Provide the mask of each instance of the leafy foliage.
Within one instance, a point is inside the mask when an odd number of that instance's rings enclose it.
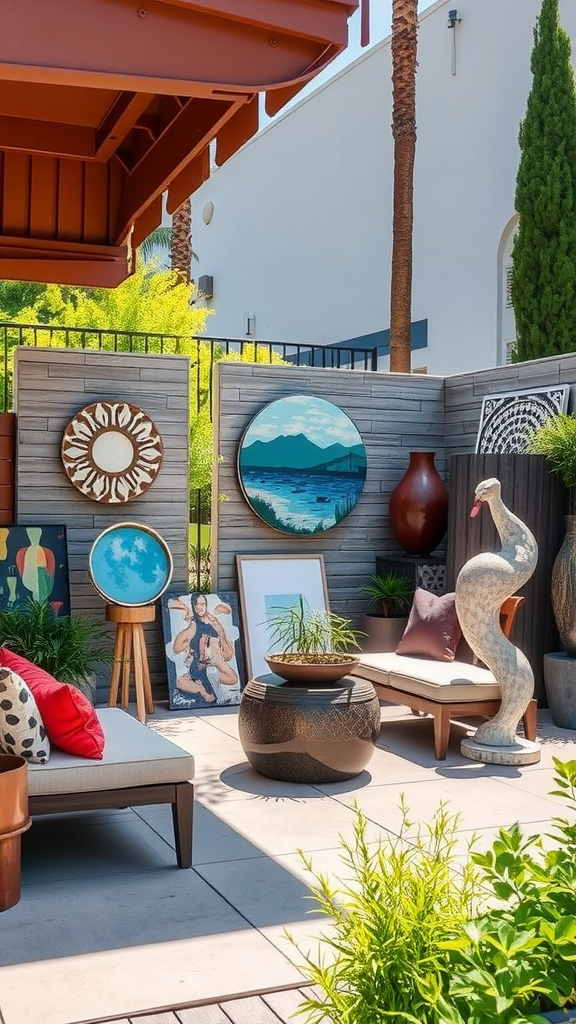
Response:
[[[69,287],[49,283],[33,302],[16,312],[12,318],[16,322],[26,324],[43,323],[85,330],[91,327],[97,330],[152,333],[163,335],[188,336],[202,333],[206,327],[206,319],[213,311],[191,305],[195,287],[184,283],[176,272],[159,269],[157,262],[151,261],[136,269],[134,273],[114,289]],[[182,344],[175,339],[172,343],[172,351],[180,353]],[[96,347],[99,341],[96,337],[87,339],[87,347]]]
[[[8,648],[49,672],[59,680],[77,685],[91,674],[95,663],[112,664],[112,646],[109,629],[104,622],[93,620],[82,615],[56,616],[49,603],[29,599],[25,604],[12,610],[0,609],[0,645]]]
[[[483,1024],[487,1020],[497,1020],[503,1024],[520,1024],[526,1021],[540,1021],[539,1012],[575,1004],[576,997],[576,825],[564,818],[555,818],[552,848],[546,848],[540,835],[525,837],[519,825],[502,830],[486,854],[473,853],[473,859],[482,871],[482,881],[491,894],[491,909],[480,918],[467,924],[458,940],[443,944],[450,954],[450,982],[445,998],[439,1002],[441,1024]],[[564,762],[554,758],[556,790],[552,793],[562,797],[576,810],[576,761]]]
[[[472,839],[462,864],[456,850],[458,820],[442,804],[429,824],[419,825],[415,836],[403,798],[400,835],[381,840],[375,848],[366,840],[366,819],[358,812],[352,844],[341,839],[347,878],[336,887],[314,870],[311,862],[302,856],[315,881],[310,896],[333,923],[332,935],[322,939],[331,957],[305,955],[303,970],[321,992],[302,1003],[308,1024],[321,1024],[327,1016],[336,1024],[367,1024],[386,1019],[414,1024],[543,1024],[542,1012],[576,1005],[576,823],[565,818],[555,817],[552,835],[525,835],[518,824],[500,831],[485,853],[478,852]],[[576,761],[563,762],[554,757],[554,792],[576,812]]]
[[[13,353],[16,344],[38,342],[55,347],[77,344],[89,349],[105,348],[136,351],[156,351],[190,357],[190,489],[202,492],[202,504],[209,503],[213,461],[213,432],[211,418],[211,386],[213,365],[218,360],[267,363],[284,363],[283,359],[269,347],[249,342],[242,345],[240,352],[225,353],[223,348],[197,338],[206,331],[208,318],[215,310],[192,305],[196,287],[186,283],[178,272],[161,268],[158,260],[152,258],[135,269],[134,274],[114,289],[85,288],[54,285],[30,285],[19,282],[0,282],[0,317],[22,325],[42,324],[51,327],[45,338],[33,330],[7,334],[12,349],[9,355],[9,377],[13,377]],[[151,241],[160,244],[167,241],[165,233],[153,234]],[[67,336],[61,328],[72,328],[80,333],[76,336]],[[146,341],[147,334],[160,336],[156,348],[153,339]]]
[[[414,594],[414,587],[410,579],[405,574],[392,570],[383,574],[374,574],[369,577],[369,583],[359,588],[359,592],[368,595],[374,603],[381,603],[384,617],[389,617],[395,613],[409,610]]]
[[[314,871],[311,861],[301,853],[304,863],[315,879],[310,894],[319,909],[333,920],[333,935],[322,940],[331,956],[305,956],[304,971],[322,994],[308,998],[302,1005],[310,1024],[320,1024],[328,1018],[336,1024],[371,1024],[386,1020],[428,1024],[436,1021],[435,1010],[427,996],[426,979],[443,979],[447,968],[448,954],[440,949],[439,940],[458,934],[475,909],[478,894],[477,873],[471,861],[460,871],[456,850],[458,815],[450,815],[442,803],[429,824],[418,826],[415,835],[403,797],[401,803],[402,823],[398,837],[391,834],[376,844],[367,841],[367,819],[357,810],[352,842],[341,839],[342,880],[335,889],[326,877]]]
[[[544,424],[534,430],[528,439],[527,448],[528,453],[543,455],[550,463],[552,471],[558,474],[566,487],[572,490],[576,487],[576,417],[569,414],[557,414],[548,418]],[[570,497],[574,499],[574,492]]]
[[[301,595],[297,605],[281,609],[266,621],[270,631],[270,648],[277,644],[283,653],[296,653],[310,655],[332,652],[337,653],[347,653],[350,647],[359,648],[358,631],[350,628],[349,620],[329,611],[311,609]]]
[[[513,248],[512,300],[515,312],[517,339],[515,362],[574,351],[576,334],[576,92],[569,37],[559,23],[558,0],[543,0],[541,11],[536,23],[531,63],[533,82],[519,136],[521,155],[516,185],[516,207],[519,217],[519,228]]]

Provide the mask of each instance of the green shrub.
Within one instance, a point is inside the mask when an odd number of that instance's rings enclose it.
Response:
[[[112,643],[109,627],[103,622],[79,614],[67,616],[56,616],[49,603],[29,599],[26,603],[12,610],[0,609],[0,646],[4,646],[44,669],[63,682],[70,682],[85,691],[84,681],[92,674],[94,663],[112,664]]]
[[[331,956],[304,957],[303,970],[322,993],[319,997],[312,996],[301,1005],[310,1024],[320,1024],[327,1017],[336,1024],[374,1024],[382,1020],[428,1024],[437,1021],[435,1008],[422,984],[431,977],[437,989],[447,969],[448,953],[439,947],[439,940],[460,934],[466,920],[474,913],[478,896],[477,870],[470,860],[461,870],[456,850],[458,815],[450,815],[442,803],[429,824],[418,827],[416,837],[407,838],[412,826],[402,798],[402,825],[399,836],[391,835],[374,845],[367,842],[367,819],[357,811],[352,844],[341,838],[344,878],[335,889],[327,878],[315,872],[310,859],[300,854],[315,880],[310,895],[321,911],[333,919],[334,936],[322,939]]]
[[[427,1024],[532,1024],[544,1021],[541,1012],[576,1005],[576,824],[565,818],[554,818],[554,830],[544,843],[542,835],[525,836],[518,823],[500,831],[486,853],[475,852],[473,840],[461,864],[456,854],[457,816],[451,816],[442,804],[430,823],[419,826],[415,839],[411,834],[408,813],[402,797],[402,826],[399,837],[392,836],[371,847],[366,840],[366,818],[358,812],[352,844],[342,839],[342,860],[348,876],[334,888],[328,879],[315,872],[310,860],[301,855],[315,880],[310,896],[333,923],[333,933],[320,941],[332,956],[304,956],[303,971],[321,992],[300,1004],[308,1024],[320,1024],[327,1016],[336,1024],[375,1024],[381,1020]],[[576,811],[576,761],[563,762],[554,758],[556,794]]]

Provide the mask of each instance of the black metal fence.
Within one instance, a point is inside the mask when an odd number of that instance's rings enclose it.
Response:
[[[290,364],[318,368],[372,371],[377,369],[378,348],[351,348],[259,341],[248,339],[226,339],[197,336],[188,337],[175,335],[63,327],[49,325],[0,322],[0,411],[11,411],[13,404],[13,379],[14,351],[19,345],[118,352],[188,356],[190,360],[191,418],[212,407],[212,365],[223,359],[253,362]],[[190,584],[193,589],[205,589],[209,586],[210,566],[210,546],[205,537],[209,530],[211,506],[209,488],[193,489],[190,498]]]

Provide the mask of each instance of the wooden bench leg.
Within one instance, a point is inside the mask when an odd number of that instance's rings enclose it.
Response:
[[[193,818],[194,790],[193,784],[189,782],[182,782],[175,785],[176,800],[172,803],[172,811],[177,862],[180,868],[190,868],[192,864],[192,840]]]
[[[537,703],[536,699],[532,699],[529,704],[524,714],[523,719],[524,731],[526,739],[533,742],[536,741],[537,735]]]
[[[446,757],[450,731],[450,706],[439,706],[438,709],[433,711],[434,731],[435,755],[437,760],[445,760]]]

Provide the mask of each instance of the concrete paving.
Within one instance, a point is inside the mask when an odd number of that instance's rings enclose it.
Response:
[[[431,719],[413,716],[407,709],[383,705],[381,735],[368,769],[350,782],[311,786],[279,782],[260,777],[248,764],[237,736],[237,708],[206,709],[193,714],[158,708],[147,724],[194,753],[196,760],[196,799],[193,869],[176,868],[170,809],[163,806],[40,817],[23,837],[21,902],[0,916],[0,1020],[6,1024],[67,1024],[156,1012],[207,1000],[307,982],[298,966],[300,955],[284,934],[288,929],[304,951],[313,950],[329,926],[306,898],[310,879],[297,850],[311,855],[315,868],[336,876],[341,869],[339,835],[350,838],[357,804],[368,816],[370,840],[398,829],[400,793],[404,793],[413,821],[428,821],[442,799],[461,815],[462,842],[475,830],[483,843],[490,840],[501,826],[521,821],[529,832],[546,832],[553,817],[566,811],[561,801],[551,795],[554,757],[576,760],[576,732],[554,728],[546,710],[539,713],[540,764],[520,768],[486,765],[463,758],[458,747],[472,727],[454,724],[447,760],[435,761]]]

